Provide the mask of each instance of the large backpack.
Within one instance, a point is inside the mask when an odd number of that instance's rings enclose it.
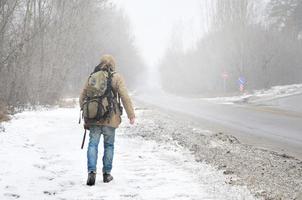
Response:
[[[84,98],[83,105],[82,115],[86,124],[93,123],[97,122],[97,121],[109,119],[113,111],[115,110],[114,105],[114,95],[112,89],[111,83],[112,81],[112,77],[114,73],[106,70],[101,70],[91,74],[88,79],[88,84],[86,88],[86,93]]]

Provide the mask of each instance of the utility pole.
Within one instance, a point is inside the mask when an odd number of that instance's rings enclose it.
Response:
[[[224,70],[222,74],[223,82],[223,89],[225,95],[226,93],[226,80],[227,80],[229,76],[227,72]]]

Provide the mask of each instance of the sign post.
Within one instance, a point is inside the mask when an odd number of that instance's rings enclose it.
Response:
[[[241,75],[238,79],[239,88],[240,92],[242,92],[243,93],[245,88],[244,87],[246,83],[246,79],[242,76]]]
[[[222,73],[223,83],[223,88],[225,94],[226,92],[226,81],[228,78],[229,77],[227,73],[225,71]]]

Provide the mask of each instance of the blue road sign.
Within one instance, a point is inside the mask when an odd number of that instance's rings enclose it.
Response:
[[[241,76],[240,76],[238,80],[239,85],[244,85],[246,82],[245,78]]]

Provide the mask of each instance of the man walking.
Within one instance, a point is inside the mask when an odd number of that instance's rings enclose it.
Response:
[[[113,180],[113,178],[111,174],[114,151],[115,131],[121,122],[122,108],[120,101],[121,100],[127,114],[130,124],[133,125],[135,121],[135,116],[133,106],[129,96],[123,79],[120,74],[115,72],[115,63],[114,58],[110,55],[103,55],[100,63],[89,77],[80,96],[80,104],[85,119],[85,114],[88,116],[95,112],[98,117],[97,120],[85,120],[85,128],[90,130],[87,154],[88,175],[87,184],[91,186],[95,184],[97,168],[98,150],[98,145],[102,134],[104,138],[104,153],[102,161],[103,161],[103,182],[107,183]],[[104,96],[106,96],[105,100],[98,99],[98,102],[103,102],[94,108],[95,98],[91,97],[91,91],[95,91],[100,92],[100,90],[95,89],[91,90],[91,85],[95,86],[100,83],[100,84],[99,88],[103,85],[106,85],[104,89]],[[101,83],[102,77],[106,77],[106,83]],[[91,102],[93,98],[94,102]]]

